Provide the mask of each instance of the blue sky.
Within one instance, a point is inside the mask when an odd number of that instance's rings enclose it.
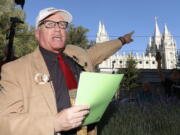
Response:
[[[158,23],[161,33],[164,31],[164,24],[167,24],[169,30],[174,37],[177,43],[177,48],[180,49],[180,19],[179,15],[180,11],[180,0],[26,0],[25,4],[24,9],[26,13],[26,21],[32,25],[35,25],[35,19],[38,13],[42,8],[53,7],[68,10],[73,16],[73,23],[77,26],[82,26],[90,30],[87,34],[89,40],[95,40],[98,29],[98,25],[100,20],[104,23],[107,31],[110,37],[110,39],[114,39],[127,33],[133,30],[135,31],[134,37],[134,42],[123,47],[121,51],[137,51],[141,52],[145,51],[149,38],[149,36],[152,36],[154,31],[154,18],[156,15],[158,19]]]

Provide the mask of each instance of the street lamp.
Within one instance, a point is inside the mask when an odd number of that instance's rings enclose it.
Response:
[[[18,18],[16,17],[10,17],[10,21],[11,23],[10,27],[10,31],[8,35],[7,34],[7,38],[9,41],[7,47],[8,48],[7,53],[6,59],[5,62],[7,62],[11,61],[11,58],[13,54],[12,55],[13,51],[12,53],[13,45],[13,44],[15,33],[15,31],[16,25],[22,23],[20,24],[25,23]],[[15,0],[15,2],[17,5],[21,5],[22,10],[25,3],[25,0]]]
[[[15,0],[15,2],[17,5],[21,5],[22,10],[23,9],[25,2],[25,0]]]

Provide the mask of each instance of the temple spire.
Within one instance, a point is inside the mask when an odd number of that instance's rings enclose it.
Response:
[[[153,39],[154,46],[153,44],[154,47],[152,48],[156,49],[154,51],[155,53],[157,48],[158,50],[161,43],[161,35],[157,21],[157,17],[155,17],[155,27]]]
[[[106,34],[106,32],[104,24],[102,24],[102,33],[105,34]]]
[[[165,23],[164,30],[164,36],[167,35],[169,35],[169,32],[166,24]]]
[[[157,17],[155,15],[155,27],[154,36],[157,37],[159,36],[160,38],[161,35],[157,21]]]
[[[97,34],[97,36],[100,35],[101,30],[102,26],[102,24],[100,20],[99,22],[99,26]]]
[[[109,40],[109,37],[106,31],[104,24],[100,21],[99,22],[99,28],[96,39],[96,43],[99,43],[104,42]]]

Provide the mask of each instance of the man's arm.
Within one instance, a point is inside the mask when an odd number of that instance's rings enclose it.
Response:
[[[120,49],[121,49],[122,46],[133,41],[132,36],[132,34],[135,32],[131,32],[127,34],[122,37],[117,38],[119,39],[111,40],[106,42],[100,43],[94,45],[90,48],[87,51],[92,61],[93,66],[97,66],[95,65],[99,64],[110,56],[112,55]]]

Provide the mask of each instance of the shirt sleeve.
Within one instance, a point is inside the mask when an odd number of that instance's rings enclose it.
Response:
[[[111,40],[106,42],[100,43],[94,45],[90,48],[87,51],[89,55],[90,59],[91,58],[93,66],[97,66],[95,65],[99,64],[110,56],[112,55],[120,49],[121,49],[122,45],[121,41],[118,39],[114,40]]]

